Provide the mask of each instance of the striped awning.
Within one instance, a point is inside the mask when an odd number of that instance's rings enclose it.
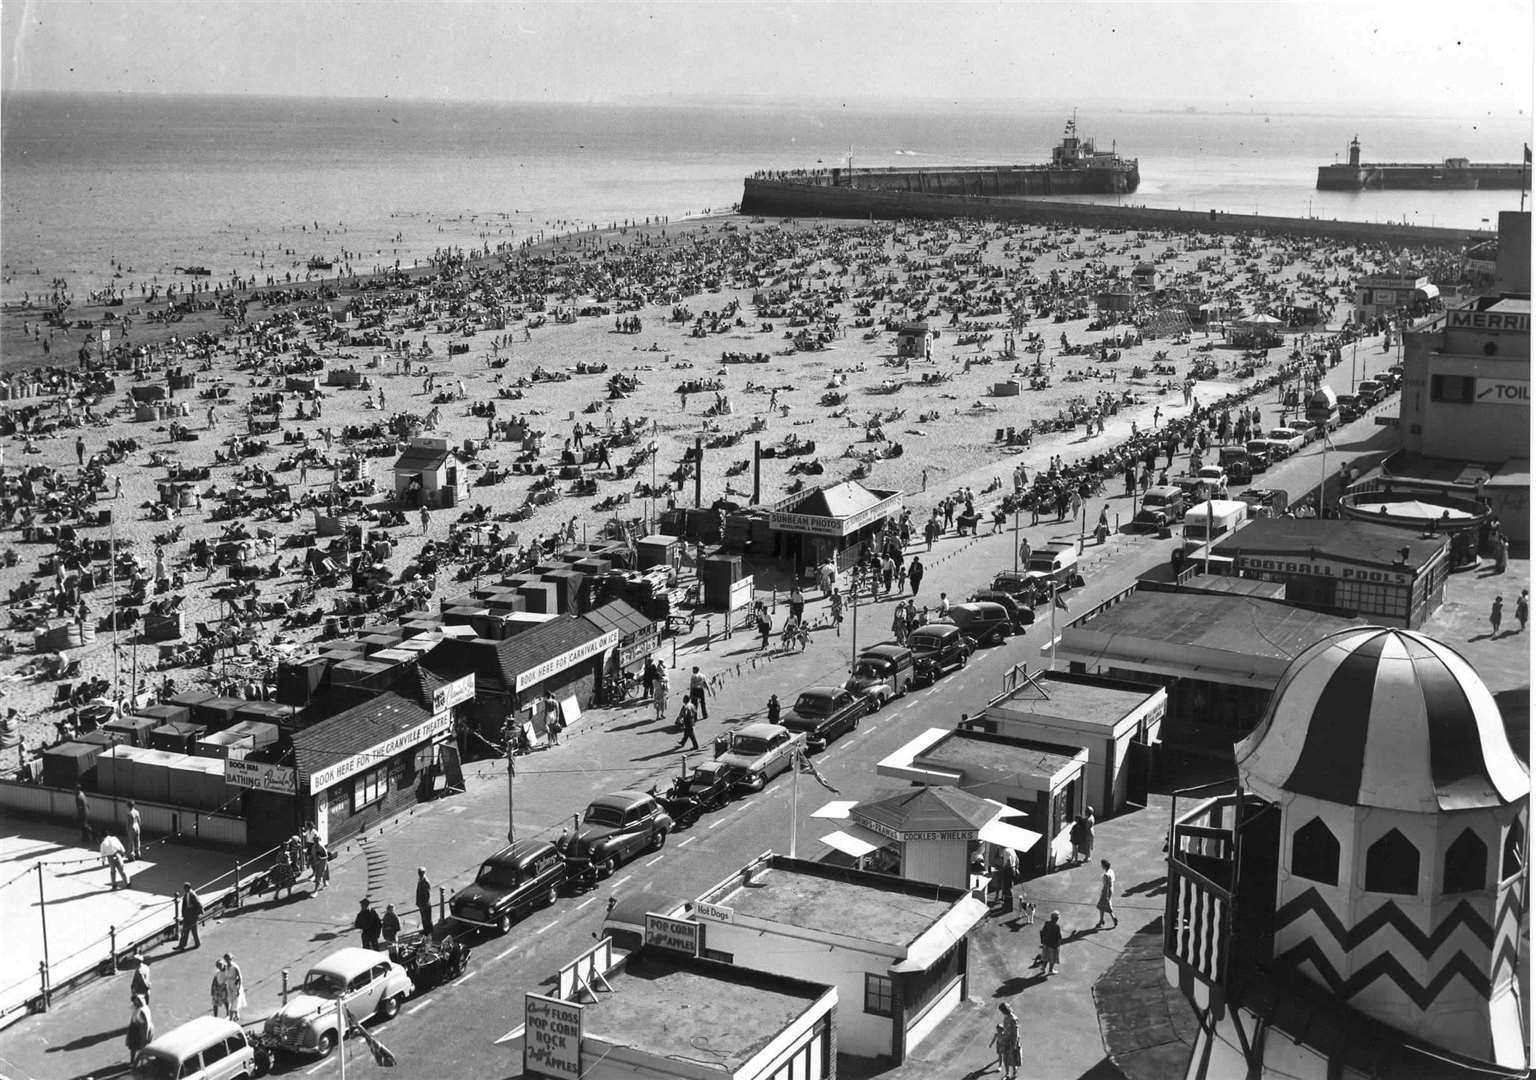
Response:
[[[1282,791],[1340,804],[1425,812],[1506,805],[1529,796],[1529,774],[1510,747],[1498,706],[1482,680],[1462,656],[1442,643],[1409,630],[1360,626],[1332,633],[1297,655],[1282,676],[1261,725],[1235,748],[1242,785],[1264,799],[1278,801]]]

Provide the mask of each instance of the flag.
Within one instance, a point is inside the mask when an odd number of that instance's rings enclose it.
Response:
[[[1529,143],[1526,143],[1524,147],[1524,164],[1532,164],[1532,151]]]
[[[367,1043],[377,1065],[384,1067],[393,1067],[397,1064],[394,1055],[384,1045],[353,1018],[349,1010],[344,1010],[349,1027],[348,1034],[357,1034]]]
[[[1055,606],[1065,611],[1069,610],[1067,602],[1062,597],[1059,593],[1053,590],[1053,599]]]
[[[832,794],[837,795],[841,792],[831,785],[819,772],[804,751],[800,750],[796,752],[797,767],[798,771],[811,774],[818,783]]]

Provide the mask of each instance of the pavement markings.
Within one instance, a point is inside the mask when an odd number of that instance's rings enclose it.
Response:
[[[691,836],[683,840],[678,846],[685,846],[696,841],[699,837],[695,836]]]
[[[517,950],[517,946],[515,943],[504,950],[493,958],[493,962],[502,960]]]
[[[647,861],[644,865],[647,867],[653,866],[664,858],[664,854],[657,856],[651,860]]]
[[[458,986],[471,979],[478,973],[478,969],[469,972],[453,982],[451,985]]]
[[[576,906],[575,910],[581,910],[595,901],[596,897],[595,895],[589,897]]]
[[[413,1015],[425,1008],[431,1003],[431,999],[425,999],[405,1010],[407,1015]]]
[[[540,935],[544,933],[558,925],[559,920],[557,919],[544,925],[536,931],[536,935]]]
[[[627,882],[630,881],[633,875],[627,875],[614,883],[613,888],[617,889],[622,886]]]
[[[312,1075],[327,1065],[330,1061],[323,1061],[307,1070],[306,1071],[306,1075]]]

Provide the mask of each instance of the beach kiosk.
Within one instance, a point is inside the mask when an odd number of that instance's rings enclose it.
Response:
[[[902,492],[895,490],[872,490],[851,479],[807,493],[797,493],[773,506],[769,514],[769,524],[775,556],[793,561],[798,568],[809,568],[834,557],[840,570],[856,564],[863,551],[863,545],[883,531],[889,519],[899,516],[902,508]]]
[[[451,452],[446,440],[433,438],[414,438],[393,466],[396,499],[403,505],[412,508],[424,506],[430,508],[451,507],[457,503],[457,465],[451,461]]]
[[[899,328],[896,335],[897,358],[926,360],[931,359],[932,341],[936,335],[925,320],[905,324]]]

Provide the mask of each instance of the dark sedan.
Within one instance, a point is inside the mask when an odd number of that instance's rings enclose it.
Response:
[[[869,711],[870,700],[840,687],[821,686],[808,688],[801,692],[793,707],[781,715],[780,724],[788,730],[806,733],[808,750],[818,752],[839,736],[857,728],[861,717]]]

